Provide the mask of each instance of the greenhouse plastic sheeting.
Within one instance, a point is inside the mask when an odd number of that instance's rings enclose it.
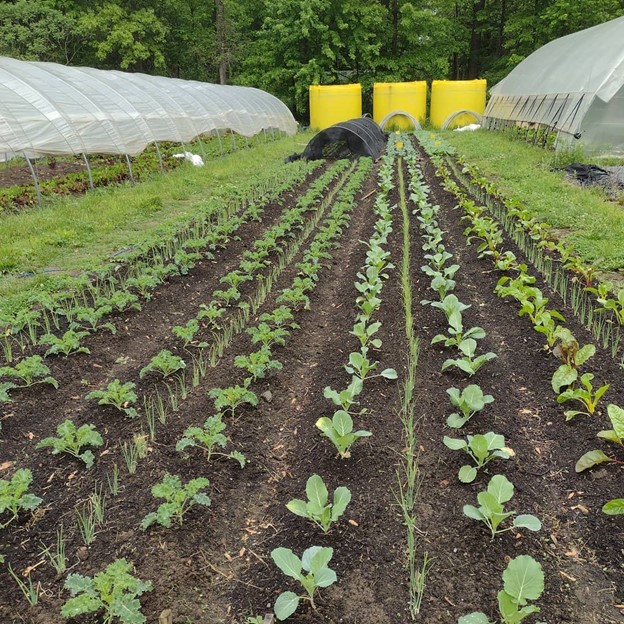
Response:
[[[16,155],[37,156],[91,153],[136,155],[155,141],[185,142],[212,132],[230,130],[249,138],[265,130],[277,130],[293,135],[297,129],[297,124],[288,108],[278,99],[266,92],[254,88],[213,84],[147,75],[59,65],[52,63],[22,61],[0,56],[0,158],[8,159]]]
[[[491,98],[485,111],[484,126],[497,128],[499,120],[528,124],[544,125],[556,131],[581,141],[583,145],[594,148],[622,152],[624,148],[624,16],[605,23],[558,39],[543,46],[524,60],[504,79],[491,89]]]

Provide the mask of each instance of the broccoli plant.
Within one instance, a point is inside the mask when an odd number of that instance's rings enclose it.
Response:
[[[533,531],[540,531],[541,523],[538,518],[530,514],[517,515],[513,520],[511,526],[504,528],[499,528],[501,523],[512,516],[516,515],[516,511],[505,511],[504,506],[514,495],[514,485],[503,475],[495,475],[491,478],[486,490],[478,493],[477,498],[479,504],[478,508],[472,505],[464,505],[463,512],[466,516],[484,523],[491,532],[492,539],[498,534],[517,528],[523,528]]]
[[[139,375],[141,379],[150,372],[159,372],[163,377],[167,377],[180,370],[186,368],[186,364],[180,356],[174,355],[168,350],[165,349],[160,351],[157,355],[153,357],[149,364],[140,370]]]
[[[510,561],[502,575],[503,581],[503,588],[498,594],[498,606],[502,624],[519,624],[527,617],[540,611],[538,607],[528,603],[539,599],[544,589],[544,574],[540,564],[531,557],[526,555],[520,555]],[[459,618],[458,624],[493,624],[489,618],[482,612],[475,612]]]
[[[65,581],[65,588],[71,592],[72,597],[66,601],[61,610],[61,614],[67,618],[73,618],[81,614],[102,612],[104,624],[109,624],[117,617],[123,624],[142,624],[148,620],[141,612],[141,604],[137,597],[144,593],[152,590],[152,582],[139,579],[132,575],[134,565],[123,558],[117,559],[92,578],[74,573],[70,574]]]
[[[445,446],[452,450],[462,450],[468,454],[472,459],[476,466],[465,465],[460,468],[458,475],[459,480],[464,483],[470,483],[475,480],[478,470],[483,467],[495,458],[508,459],[514,454],[512,450],[505,446],[504,436],[491,432],[484,434],[468,435],[466,440],[453,438],[445,436],[443,440]]]
[[[42,356],[34,355],[23,359],[13,367],[8,366],[0,367],[0,377],[8,377],[14,380],[19,380],[19,384],[11,384],[13,388],[22,387],[27,387],[41,383],[46,383],[58,388],[58,383],[56,379],[50,375],[50,369],[44,364]]]
[[[96,390],[89,393],[84,397],[88,400],[97,399],[99,405],[112,405],[132,419],[138,416],[137,410],[130,406],[137,401],[137,394],[134,392],[135,384],[131,382],[122,383],[119,379],[115,379],[114,381],[108,384],[106,390]]]
[[[327,587],[334,583],[337,579],[335,571],[329,568],[328,564],[333,556],[333,549],[329,547],[312,546],[304,551],[301,560],[289,549],[282,547],[274,549],[271,553],[271,557],[280,570],[286,575],[300,582],[306,593],[303,597],[291,591],[282,592],[278,597],[274,605],[274,611],[277,619],[281,621],[286,619],[295,612],[299,605],[301,598],[309,601],[313,609],[317,609],[313,598],[317,589]]]
[[[51,448],[54,455],[62,453],[65,453],[83,461],[87,468],[91,468],[95,459],[92,450],[80,451],[85,447],[89,446],[96,447],[102,446],[104,442],[101,436],[92,424],[87,424],[77,427],[71,419],[67,419],[57,427],[57,431],[58,437],[50,437],[42,439],[36,446],[36,448]]]
[[[452,405],[460,411],[455,412],[450,415],[447,420],[447,425],[452,428],[461,428],[468,422],[473,415],[484,408],[486,404],[490,404],[495,400],[490,394],[484,394],[479,385],[471,384],[461,391],[458,388],[452,387],[446,390]]]
[[[319,475],[313,474],[306,482],[306,494],[309,500],[293,499],[285,506],[294,514],[309,519],[322,529],[324,533],[328,532],[332,524],[337,521],[344,512],[351,499],[351,491],[342,485],[334,490],[333,502],[329,502],[329,494],[325,484]]]
[[[334,414],[331,420],[326,417],[320,417],[316,423],[316,426],[321,432],[326,437],[334,444],[341,458],[350,458],[350,447],[358,438],[372,436],[371,432],[363,430],[353,432],[353,421],[349,413],[343,410],[337,410]]]
[[[217,456],[235,460],[240,464],[241,468],[245,466],[246,459],[244,455],[237,451],[226,453],[216,451],[215,447],[225,448],[228,441],[227,437],[223,433],[227,425],[223,424],[221,412],[208,418],[204,423],[203,427],[192,426],[187,428],[184,433],[182,438],[176,443],[176,451],[181,452],[190,447],[198,447],[203,449],[206,455],[208,462],[212,456]]]
[[[42,499],[28,492],[32,479],[32,472],[28,469],[18,469],[10,480],[0,479],[0,516],[6,512],[11,514],[10,518],[4,522],[0,522],[0,528],[4,528],[17,518],[19,511],[24,510],[34,510],[42,501]]]
[[[144,530],[156,523],[168,528],[174,519],[181,526],[185,513],[192,507],[196,505],[211,506],[211,501],[207,494],[200,491],[208,487],[210,481],[206,478],[196,478],[189,481],[186,485],[182,485],[179,475],[166,474],[161,482],[153,486],[151,490],[153,497],[166,499],[158,508],[156,512],[152,512],[146,515],[139,526]]]

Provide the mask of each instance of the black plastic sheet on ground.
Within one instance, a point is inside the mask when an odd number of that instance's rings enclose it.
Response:
[[[380,157],[386,147],[386,136],[377,124],[371,119],[367,117],[362,117],[338,123],[329,127],[315,135],[310,141],[302,154],[295,154],[289,157],[288,162],[302,158],[308,160],[349,158],[353,156],[366,156],[376,159]]]

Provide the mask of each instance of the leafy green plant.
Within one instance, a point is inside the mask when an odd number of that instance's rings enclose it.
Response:
[[[259,403],[256,395],[245,386],[232,386],[225,388],[215,388],[210,390],[208,394],[210,398],[214,399],[214,404],[216,409],[225,413],[229,411],[232,417],[234,416],[235,410],[241,405],[246,403],[255,406]]]
[[[283,547],[274,549],[271,553],[271,557],[279,569],[286,575],[300,582],[306,592],[303,596],[298,595],[291,591],[281,592],[274,605],[274,611],[277,619],[281,621],[286,619],[295,612],[299,605],[301,598],[309,601],[312,607],[316,609],[314,598],[317,589],[330,586],[337,580],[336,573],[328,565],[333,555],[333,549],[329,547],[312,546],[304,551],[301,560],[291,550]]]
[[[168,350],[165,349],[160,351],[157,355],[153,357],[149,364],[140,370],[139,377],[142,378],[150,372],[159,372],[163,377],[167,377],[180,370],[186,368],[186,364],[180,356],[174,355]]]
[[[282,370],[282,363],[271,358],[272,354],[270,348],[263,346],[259,350],[248,355],[239,355],[235,357],[234,364],[237,368],[241,368],[251,375],[251,381],[264,378],[268,371],[273,369]]]
[[[151,490],[153,497],[162,498],[166,501],[160,505],[157,510],[146,515],[140,525],[143,530],[156,523],[168,528],[174,520],[182,526],[184,514],[192,507],[196,505],[210,506],[211,501],[207,494],[200,491],[208,487],[210,481],[206,478],[196,478],[189,481],[186,485],[182,484],[179,476],[166,473],[162,482],[153,486]]]
[[[288,326],[292,329],[297,329],[299,326],[294,321],[294,317],[289,307],[283,305],[276,308],[270,313],[264,313],[260,316],[259,321],[268,323],[273,325],[276,327]]]
[[[187,325],[177,325],[172,328],[172,333],[178,338],[183,341],[183,346],[186,347],[194,340],[195,335],[199,330],[199,319],[192,319],[185,324]]]
[[[498,606],[502,624],[520,624],[527,616],[541,611],[538,607],[527,603],[539,599],[544,589],[544,574],[540,564],[531,557],[526,555],[520,555],[510,561],[502,575],[503,581],[503,588],[498,594]],[[483,612],[474,612],[468,615],[459,618],[458,624],[493,624]]]
[[[560,394],[562,389],[575,383],[578,378],[578,368],[589,360],[595,354],[596,346],[590,343],[581,347],[571,332],[566,328],[559,326],[556,331],[557,342],[552,352],[563,362],[552,376],[551,385],[556,394]]]
[[[86,331],[77,331],[70,329],[65,332],[61,338],[49,333],[42,336],[39,341],[41,345],[50,345],[50,348],[44,353],[45,357],[52,355],[61,355],[68,356],[77,353],[90,353],[90,350],[80,344],[81,339],[90,334]]]
[[[328,386],[324,388],[324,397],[332,401],[335,405],[340,407],[345,411],[350,412],[352,406],[357,403],[355,398],[362,392],[363,386],[363,380],[359,377],[353,376],[349,386],[345,389],[339,392]],[[364,413],[363,409],[360,413]]]
[[[382,346],[382,340],[373,338],[373,336],[380,330],[382,323],[378,322],[367,324],[363,321],[360,321],[355,324],[349,333],[357,338],[360,342],[362,348],[366,348],[370,344],[373,348],[378,349]]]
[[[133,576],[133,565],[125,559],[117,559],[92,578],[74,573],[70,574],[65,581],[65,588],[71,592],[72,598],[66,601],[61,610],[61,614],[67,618],[72,618],[82,614],[102,612],[104,624],[109,624],[116,618],[125,624],[142,624],[148,620],[141,612],[141,604],[137,597],[152,590],[152,582],[144,581]]]
[[[336,488],[333,495],[333,502],[329,502],[329,494],[325,484],[319,475],[314,474],[307,480],[306,489],[307,501],[296,499],[291,500],[286,506],[292,513],[309,519],[322,529],[324,533],[328,532],[332,524],[337,521],[344,512],[351,499],[351,492],[347,487],[341,486]]]
[[[11,480],[0,479],[0,516],[8,511],[11,515],[9,519],[0,524],[0,528],[4,528],[17,518],[19,511],[24,510],[30,511],[35,509],[42,501],[42,499],[28,492],[32,479],[32,474],[30,469],[17,469]]]
[[[13,388],[24,387],[28,387],[40,383],[46,383],[58,388],[58,383],[56,379],[50,375],[50,369],[43,363],[43,359],[40,355],[35,355],[24,358],[13,367],[8,366],[0,367],[0,377],[8,377],[21,382],[19,385],[11,384]]]
[[[583,387],[572,388],[568,387],[568,389],[560,393],[557,397],[557,402],[560,404],[571,400],[576,401],[584,406],[585,410],[569,410],[565,411],[566,422],[579,415],[583,414],[591,416],[596,411],[597,404],[609,387],[609,384],[602,385],[593,392],[593,386],[591,382],[594,378],[593,373],[584,373],[580,379],[580,383]]]
[[[476,356],[477,341],[472,338],[462,340],[458,347],[459,351],[463,354],[463,357],[457,358],[450,358],[445,361],[442,366],[442,372],[451,367],[456,367],[472,376],[487,362],[497,357],[495,353],[489,352]]]
[[[226,311],[225,308],[219,306],[218,303],[213,301],[209,304],[201,304],[196,318],[199,320],[205,320],[211,328],[216,330],[220,328],[218,321],[223,317]]]
[[[246,461],[245,455],[237,451],[226,453],[216,451],[215,447],[225,448],[228,441],[227,437],[222,433],[226,427],[222,420],[222,415],[219,413],[209,417],[204,423],[202,427],[191,426],[187,428],[184,433],[182,438],[176,443],[176,451],[181,452],[190,447],[198,447],[203,449],[209,462],[212,456],[218,456],[223,457],[237,461],[243,469]]]
[[[615,404],[609,404],[607,407],[607,413],[613,428],[609,430],[603,430],[598,432],[597,437],[608,440],[620,446],[624,447],[624,409]]]
[[[93,424],[87,424],[77,427],[71,419],[67,419],[57,427],[57,431],[58,437],[50,437],[42,439],[36,446],[36,448],[51,448],[54,455],[62,453],[65,453],[83,461],[87,468],[91,468],[95,458],[91,450],[80,451],[85,447],[89,446],[96,447],[102,446],[104,442],[101,435],[98,433]]]
[[[213,291],[212,295],[214,299],[223,301],[225,306],[230,306],[234,301],[238,301],[240,299],[241,295],[240,291],[235,287],[231,287],[225,290],[220,289]]]
[[[612,499],[604,504],[602,508],[603,513],[610,515],[624,515],[624,498],[619,498],[617,499]]]
[[[488,394],[484,394],[479,385],[471,384],[461,391],[458,388],[452,387],[446,390],[452,405],[460,411],[450,414],[447,420],[447,425],[455,429],[463,427],[472,417],[476,413],[484,408],[486,404],[491,404],[494,400],[493,396]]]
[[[83,307],[75,309],[75,319],[70,325],[70,329],[78,329],[86,327],[89,331],[93,332],[106,329],[112,334],[116,334],[116,326],[111,322],[101,322],[103,318],[112,312],[112,307],[109,305],[103,305],[95,308],[87,307]]]
[[[516,511],[505,511],[504,506],[514,495],[514,485],[503,475],[494,475],[489,481],[487,489],[478,493],[477,498],[479,504],[478,508],[472,505],[464,505],[463,512],[466,516],[484,523],[491,532],[492,539],[498,534],[517,528],[523,528],[533,531],[541,530],[541,523],[538,518],[530,514],[517,515],[513,520],[510,527],[499,529],[500,524],[508,518],[515,515]]]
[[[265,347],[270,347],[273,345],[285,345],[285,338],[290,335],[290,331],[283,327],[278,327],[272,328],[267,322],[261,322],[255,327],[250,327],[245,330],[250,335],[252,343],[255,344],[259,343]]]
[[[369,348],[363,346],[360,352],[351,352],[349,355],[349,360],[344,369],[350,374],[355,375],[362,380],[377,377],[382,377],[391,380],[397,379],[398,375],[395,369],[389,368],[384,369],[379,374],[371,375],[370,373],[378,368],[379,362],[369,360],[367,356]]]
[[[464,483],[470,483],[474,481],[477,475],[478,470],[486,465],[495,458],[508,459],[513,455],[513,451],[509,448],[505,446],[504,436],[491,432],[484,434],[468,435],[466,440],[452,438],[445,436],[443,440],[445,446],[452,450],[461,450],[467,453],[472,459],[476,466],[465,465],[460,468],[458,475],[459,480]]]
[[[106,390],[96,390],[89,393],[84,398],[88,400],[97,399],[99,405],[111,405],[131,418],[139,416],[137,410],[131,406],[137,399],[136,393],[134,392],[135,384],[131,382],[122,383],[119,379],[115,379],[107,386]]]
[[[334,414],[331,420],[326,417],[322,417],[317,420],[316,426],[322,433],[326,437],[334,444],[341,458],[350,458],[350,447],[358,438],[372,436],[371,432],[363,430],[353,432],[353,421],[349,413],[343,410],[337,410]]]

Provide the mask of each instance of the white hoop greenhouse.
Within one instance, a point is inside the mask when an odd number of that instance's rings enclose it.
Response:
[[[522,126],[540,126],[557,133],[559,145],[566,145],[575,140],[594,150],[618,153],[624,152],[624,16],[560,38],[545,45],[526,58],[500,82],[491,89],[491,97],[484,115],[484,126],[495,129],[514,124]]]
[[[203,135],[229,130],[245,137],[252,137],[264,131],[280,131],[292,135],[297,131],[297,124],[288,108],[279,99],[256,88],[220,85],[155,76],[66,66],[52,63],[22,61],[0,56],[0,160],[22,155],[28,158],[77,154],[115,154],[133,156],[143,151],[148,145],[162,141],[185,143]]]

